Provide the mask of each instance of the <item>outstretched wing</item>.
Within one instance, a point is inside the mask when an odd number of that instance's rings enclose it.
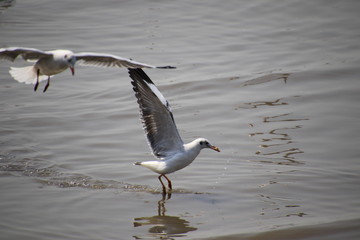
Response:
[[[118,56],[108,54],[94,53],[77,53],[79,54],[74,54],[78,62],[79,60],[80,65],[89,66],[111,67],[116,67],[137,68],[174,68],[176,67],[168,66],[161,66],[159,67],[151,65],[144,63],[134,61],[130,59],[123,58]]]
[[[0,48],[0,59],[4,59],[12,61],[14,61],[20,54],[24,60],[28,60],[30,61],[34,60],[38,60],[39,58],[52,55],[52,53],[47,52],[33,48],[32,48],[13,47],[9,48]]]
[[[169,104],[164,97],[144,71],[140,69],[129,69],[129,73],[132,80],[133,90],[135,91],[135,95],[140,108],[140,114],[142,123],[150,146],[154,155],[158,158],[164,158],[183,148],[183,142],[177,130],[171,109]]]

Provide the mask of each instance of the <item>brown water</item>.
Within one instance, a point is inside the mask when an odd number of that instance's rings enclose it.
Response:
[[[170,199],[162,199],[160,185],[155,174],[131,163],[152,158],[138,118],[138,109],[126,69],[110,69],[78,67],[73,78],[69,70],[55,77],[47,93],[33,92],[32,86],[16,83],[8,73],[9,67],[26,65],[21,61],[0,63],[0,239],[281,239],[360,239],[359,119],[360,111],[360,22],[359,17],[360,1],[212,1],[44,1],[28,0],[19,2],[0,1],[1,5],[10,5],[0,10],[0,47],[20,46],[44,49],[71,49],[77,52],[89,51],[110,53],[155,65],[177,65],[177,70],[146,70],[171,104],[180,133],[186,143],[199,136],[205,137],[221,149],[220,153],[204,150],[189,167],[170,175],[175,189]]]

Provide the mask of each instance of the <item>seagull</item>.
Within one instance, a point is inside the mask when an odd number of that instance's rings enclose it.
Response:
[[[35,84],[34,91],[38,89],[39,82],[47,79],[47,83],[43,91],[45,93],[50,84],[50,77],[64,71],[69,67],[73,76],[75,72],[74,67],[76,62],[79,61],[81,65],[91,66],[110,67],[142,68],[149,68],[170,69],[176,67],[168,66],[162,66],[158,67],[113,55],[107,54],[86,52],[82,53],[74,53],[69,50],[58,50],[44,51],[33,48],[12,47],[8,48],[0,48],[0,59],[4,59],[14,61],[20,54],[23,59],[32,62],[36,63],[32,66],[18,68],[12,67],[9,72],[13,78],[19,82],[22,82],[28,84]]]
[[[208,140],[204,138],[198,138],[189,143],[184,144],[178,132],[170,106],[168,102],[152,81],[142,69],[128,69],[135,94],[140,110],[140,117],[147,139],[150,149],[157,160],[137,162],[133,165],[139,165],[147,168],[156,173],[160,174],[158,178],[163,187],[163,193],[166,193],[166,188],[162,180],[162,176],[167,180],[170,193],[172,189],[172,183],[166,174],[172,173],[181,169],[189,165],[198,155],[203,148],[208,148],[220,152],[219,148],[210,144]]]

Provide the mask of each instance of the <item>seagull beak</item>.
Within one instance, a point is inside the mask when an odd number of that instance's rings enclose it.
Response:
[[[71,71],[73,76],[74,76],[75,72],[75,71],[74,67],[71,66],[69,67]]]
[[[215,146],[209,145],[209,148],[213,149],[215,151],[220,152],[220,149],[219,148]]]

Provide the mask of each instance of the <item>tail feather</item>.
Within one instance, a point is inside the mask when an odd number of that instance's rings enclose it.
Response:
[[[28,67],[23,67],[19,68],[11,67],[10,71],[9,72],[12,77],[17,81],[22,83],[31,84],[35,84],[36,82],[37,74],[33,66],[26,66]],[[47,76],[40,76],[38,81],[42,81],[47,79]]]

